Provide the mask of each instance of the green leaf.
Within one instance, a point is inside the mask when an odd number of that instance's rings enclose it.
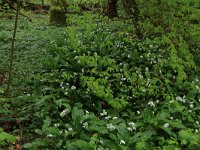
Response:
[[[87,150],[91,150],[89,147],[88,143],[85,141],[81,140],[77,140],[74,142],[72,142],[73,145],[81,149],[82,150],[82,149]]]

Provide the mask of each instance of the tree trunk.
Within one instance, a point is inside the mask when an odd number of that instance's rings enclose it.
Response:
[[[66,17],[67,9],[67,5],[65,1],[66,0],[51,0],[51,2],[50,0],[51,4],[49,16],[49,20],[51,24],[61,26],[66,25]]]
[[[140,11],[137,3],[136,0],[122,0],[123,5],[126,12],[132,19],[135,27],[135,32],[139,39],[140,37],[140,39],[143,38],[143,36],[140,30],[141,30],[139,26],[140,15]]]
[[[118,0],[108,0],[106,12],[106,14],[109,18],[113,18],[118,16],[117,11],[117,4]]]

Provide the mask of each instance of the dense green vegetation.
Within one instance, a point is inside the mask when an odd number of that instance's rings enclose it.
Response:
[[[11,144],[14,142],[24,149],[93,150],[130,150],[134,149],[139,150],[180,150],[184,149],[193,150],[200,149],[200,73],[200,27],[199,23],[200,5],[198,1],[173,0],[165,1],[149,0],[151,1],[138,0],[139,20],[132,13],[123,1],[118,2],[118,16],[111,19],[104,14],[106,1],[77,1],[69,3],[66,16],[66,24],[62,26],[53,26],[48,21],[47,14],[36,14],[22,10],[27,14],[32,16],[32,22],[28,21],[26,17],[20,16],[15,48],[12,87],[10,91],[10,97],[2,97],[5,89],[9,62],[9,51],[12,37],[13,21],[7,13],[0,13],[0,74],[5,75],[4,82],[0,83],[0,147],[11,149],[15,147]],[[57,6],[55,10],[61,10]],[[40,0],[35,3],[40,4]]]

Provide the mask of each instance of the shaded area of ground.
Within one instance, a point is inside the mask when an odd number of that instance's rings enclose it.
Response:
[[[55,36],[62,34],[65,29],[63,28],[59,28],[52,26],[48,25],[48,17],[43,15],[35,15],[32,17],[34,21],[30,22],[25,18],[20,16],[16,38],[15,50],[14,65],[13,86],[19,88],[13,88],[11,92],[20,94],[20,90],[25,92],[27,89],[23,86],[30,81],[32,76],[33,72],[38,72],[41,68],[41,64],[48,55],[47,49],[48,49],[50,43],[53,43]],[[9,62],[9,50],[11,46],[12,34],[13,32],[14,16],[9,18],[1,15],[0,20],[0,71],[6,74]],[[2,90],[3,85],[0,85],[0,89]],[[16,89],[18,91],[12,91]],[[4,84],[5,86],[5,79]]]

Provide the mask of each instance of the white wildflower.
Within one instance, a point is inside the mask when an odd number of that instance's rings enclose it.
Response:
[[[199,125],[199,123],[200,122],[196,121],[196,124]]]
[[[115,126],[111,123],[112,124],[107,124],[107,128],[112,131],[113,130],[115,130]]]
[[[85,110],[86,114],[89,114],[89,111]]]
[[[101,140],[99,140],[99,143],[101,144],[105,143]]]
[[[69,114],[69,109],[64,109],[60,114],[61,117],[64,117],[68,112]]]
[[[107,114],[107,113],[104,109],[102,113],[100,113],[100,116],[106,116]]]
[[[134,130],[130,127],[128,127],[127,130],[131,132]]]
[[[83,128],[86,128],[84,129],[88,128],[88,123],[86,122],[83,123]]]
[[[140,111],[137,111],[138,116],[140,113]]]
[[[136,130],[136,126],[135,123],[131,122],[128,123],[129,127],[130,127],[134,130]]]
[[[121,81],[126,81],[126,77],[125,79],[122,75]]]
[[[155,107],[155,105],[153,101],[149,101],[148,104],[150,106]]]
[[[171,120],[173,120],[173,117],[170,117]]]
[[[108,116],[104,118],[107,120],[111,118],[111,117],[112,116]]]
[[[149,68],[147,67],[145,69],[147,73],[149,70]]]
[[[199,133],[199,130],[197,129],[195,129],[195,133]]]
[[[54,127],[56,127],[56,128],[60,126],[59,122],[58,124],[57,122],[55,125],[54,123]]]
[[[114,120],[119,119],[116,117],[111,118]]]
[[[192,113],[192,110],[189,110],[189,113]]]
[[[166,128],[170,127],[169,126],[169,123],[165,123],[164,126]]]
[[[186,102],[185,96],[184,95],[182,99],[179,95],[177,98],[176,96],[176,100],[184,103]]]
[[[139,74],[139,78],[142,79],[143,77],[143,75]]]
[[[124,144],[122,145],[126,144],[124,140],[120,140],[120,145],[121,145]]]
[[[47,137],[53,137],[53,135],[52,134],[48,134]]]
[[[71,86],[71,89],[74,90],[76,89],[76,86],[72,85],[74,86]]]
[[[189,107],[192,108],[195,106],[192,104],[190,104]]]
[[[73,128],[69,128],[68,131],[73,131]]]

